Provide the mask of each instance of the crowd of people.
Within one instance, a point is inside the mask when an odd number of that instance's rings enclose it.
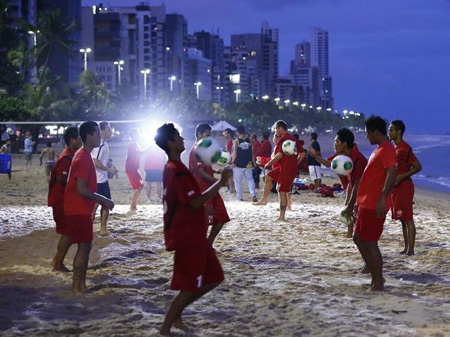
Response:
[[[381,117],[373,116],[365,121],[366,135],[370,144],[377,146],[368,159],[359,150],[351,130],[344,128],[337,132],[334,141],[335,154],[327,159],[322,157],[317,133],[310,134],[311,145],[306,149],[304,142],[289,133],[287,124],[281,119],[274,124],[272,145],[269,132],[262,132],[260,142],[256,134],[249,135],[241,124],[235,130],[227,129],[223,132],[226,150],[230,152],[231,161],[229,166],[218,168],[200,162],[195,153],[195,145],[190,149],[188,166],[182,163],[181,156],[185,149],[184,139],[173,123],[166,123],[158,128],[154,145],[141,150],[139,129],[129,131],[130,142],[127,149],[125,170],[131,187],[134,191],[129,212],[136,212],[140,195],[145,186],[147,198],[151,198],[152,184],[156,184],[157,202],[164,204],[164,237],[166,250],[175,252],[171,288],[180,291],[171,304],[160,331],[169,335],[171,327],[187,329],[181,317],[185,307],[213,289],[224,280],[224,272],[213,248],[214,241],[230,218],[219,191],[223,186],[240,202],[245,200],[243,186],[245,180],[252,203],[249,207],[265,206],[268,202],[270,191],[275,187],[279,202],[278,221],[286,221],[286,210],[290,210],[292,185],[300,170],[307,170],[316,190],[320,188],[322,176],[321,165],[329,167],[335,155],[346,155],[353,161],[353,169],[349,175],[339,177],[346,192],[344,206],[349,222],[347,236],[352,237],[364,263],[361,273],[371,273],[371,290],[384,291],[383,260],[378,244],[387,212],[391,210],[392,218],[402,223],[404,246],[402,254],[413,255],[416,234],[413,216],[414,185],[410,177],[421,170],[421,165],[410,146],[403,139],[405,124],[399,120],[392,121],[389,127]],[[57,233],[61,234],[52,263],[54,271],[70,272],[63,262],[70,246],[76,243],[77,249],[73,263],[73,278],[72,289],[75,294],[82,294],[86,289],[86,278],[89,256],[93,240],[93,227],[96,211],[100,208],[100,236],[109,235],[108,226],[109,213],[114,207],[108,180],[120,173],[110,160],[108,142],[111,137],[111,127],[108,122],[98,123],[89,121],[66,129],[64,136],[66,146],[59,155],[49,145],[42,151],[40,159],[44,159],[49,183],[48,206],[52,208]],[[198,124],[195,130],[195,141],[211,136],[212,128],[207,124]],[[287,141],[296,143],[296,152],[292,154],[283,153],[283,143]],[[139,169],[142,156],[145,158],[145,178],[141,176]],[[30,135],[26,140],[26,149],[34,146]],[[262,181],[262,195],[258,201],[257,194]],[[26,159],[31,160],[30,154],[25,152]]]

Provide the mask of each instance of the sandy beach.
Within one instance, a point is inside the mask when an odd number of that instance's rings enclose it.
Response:
[[[368,292],[370,277],[355,272],[362,266],[362,260],[352,240],[346,237],[346,226],[339,222],[336,215],[345,197],[325,198],[308,191],[292,196],[293,210],[287,213],[288,223],[277,223],[277,197],[272,193],[268,206],[252,206],[249,195],[244,202],[234,200],[233,196],[221,190],[231,219],[216,239],[215,247],[225,272],[226,281],[210,294],[187,308],[183,320],[193,328],[188,336],[429,336],[442,337],[450,335],[450,195],[417,189],[415,199],[415,220],[417,228],[416,255],[409,257],[399,254],[402,247],[401,224],[388,219],[379,245],[384,258],[385,293]],[[115,143],[111,148],[111,156],[120,171],[119,178],[109,181],[116,205],[109,218],[110,237],[95,236],[87,277],[89,292],[85,297],[77,298],[71,295],[71,274],[53,273],[50,266],[58,240],[50,210],[46,205],[47,189],[43,167],[38,166],[38,155],[34,156],[32,169],[26,173],[22,156],[13,158],[13,179],[9,182],[6,175],[0,175],[0,336],[156,336],[169,304],[175,294],[170,288],[173,255],[164,249],[162,230],[162,205],[154,201],[148,202],[143,192],[137,215],[127,215],[132,192],[124,173],[124,149]],[[71,269],[76,247],[71,247],[65,264]],[[338,181],[327,178],[324,182],[331,184]],[[173,329],[174,335],[183,335],[182,331]],[[99,228],[98,219],[94,225],[96,232]]]

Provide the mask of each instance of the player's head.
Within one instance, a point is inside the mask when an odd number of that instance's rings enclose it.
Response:
[[[234,133],[233,130],[229,129],[231,128],[226,128],[223,132],[223,136],[228,139],[229,138],[233,138]]]
[[[404,123],[400,120],[393,120],[389,126],[388,130],[389,134],[388,133],[390,140],[394,140],[400,137],[401,138],[402,138],[406,128]]]
[[[238,136],[239,135],[243,135],[241,136],[245,135],[245,127],[242,125],[238,125],[236,129],[237,129]]]
[[[65,130],[64,135],[64,139],[67,146],[67,147],[71,148],[75,150],[81,147],[81,139],[79,133],[78,127],[76,126],[70,126]]]
[[[101,140],[99,127],[97,123],[93,121],[86,121],[80,125],[79,132],[82,141],[85,145],[87,144],[94,147],[98,147],[100,144],[100,140]]]
[[[212,129],[210,125],[205,123],[201,123],[199,124],[198,124],[195,130],[195,136],[197,140],[204,139],[202,138],[210,137]]]
[[[138,129],[134,128],[129,131],[129,137],[130,137],[132,141],[136,142],[139,141],[140,137],[140,133]]]
[[[181,154],[184,150],[184,139],[180,135],[178,131],[173,123],[166,123],[157,129],[155,138],[154,139],[156,143],[161,149],[165,151],[168,156],[171,152],[175,152],[177,154]]]
[[[378,116],[370,116],[365,122],[365,123],[367,138],[371,144],[378,144],[378,143],[380,136],[385,136],[387,135],[386,128],[386,124],[385,120]]]
[[[102,138],[103,139],[110,139],[112,135],[112,131],[109,122],[105,121],[103,121],[99,123],[100,130]]]
[[[346,128],[343,128],[339,130],[338,131],[335,138],[334,143],[335,152],[338,153],[343,153],[346,147],[349,150],[353,148],[354,144],[354,136],[353,132]]]
[[[257,140],[257,136],[256,133],[251,133],[250,136],[250,140],[253,140],[251,141]]]
[[[262,134],[261,133],[263,139],[265,140],[269,140],[270,134],[270,132],[268,131],[263,131]]]
[[[279,135],[277,136],[282,136],[287,130],[287,126],[286,122],[282,120],[278,120],[275,124],[275,132]]]
[[[311,140],[316,141],[318,137],[317,133],[313,132],[312,134],[311,132]]]

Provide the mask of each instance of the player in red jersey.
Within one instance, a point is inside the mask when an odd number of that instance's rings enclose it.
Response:
[[[405,248],[399,253],[410,255],[414,255],[414,251],[416,231],[415,225],[413,219],[413,209],[414,185],[411,176],[421,171],[422,167],[421,163],[414,154],[412,149],[403,139],[403,135],[405,131],[405,126],[402,120],[393,120],[389,127],[389,139],[395,143],[397,166],[397,176],[392,195],[392,205],[391,207],[392,219],[401,221]]]
[[[350,157],[353,163],[353,168],[351,172],[348,176],[339,176],[345,182],[345,186],[347,186],[347,193],[345,203],[346,208],[345,211],[349,216],[353,214],[357,193],[362,175],[367,164],[367,160],[363,154],[358,150],[357,146],[354,142],[354,135],[349,129],[343,128],[338,131],[334,141],[335,156],[330,157],[326,160],[319,155],[313,148],[309,148],[309,154],[315,159],[325,166],[330,168],[332,159],[337,155],[341,154]],[[353,228],[354,222],[348,225],[347,237],[351,238],[353,234]]]
[[[157,131],[155,142],[168,154],[168,161],[164,169],[163,181],[164,191],[163,197],[164,211],[164,228],[165,246],[168,251],[175,251],[173,275],[171,288],[180,291],[172,302],[160,331],[164,335],[169,335],[172,326],[185,330],[189,330],[182,320],[182,312],[188,305],[201,297],[221,283],[224,279],[223,271],[213,249],[207,240],[206,235],[207,230],[204,206],[207,201],[218,193],[219,189],[227,184],[232,172],[230,167],[224,168],[219,181],[215,182],[212,186],[202,193],[195,178],[181,161],[181,153],[185,150],[184,141],[172,123],[161,126]]]
[[[56,224],[56,232],[61,235],[57,248],[57,252],[52,261],[53,271],[68,272],[70,271],[64,266],[64,259],[72,243],[68,231],[66,217],[64,213],[64,194],[71,163],[75,153],[82,145],[77,126],[73,126],[66,129],[64,135],[64,139],[67,147],[64,148],[50,174],[48,198],[48,206],[53,208],[53,218]]]
[[[92,215],[96,202],[111,210],[114,206],[114,202],[101,195],[96,193],[97,183],[95,166],[91,155],[91,151],[100,145],[101,138],[98,124],[92,121],[88,121],[81,124],[79,131],[83,146],[76,152],[71,165],[64,197],[64,210],[68,226],[68,232],[71,242],[79,245],[73,263],[73,284],[72,289],[75,294],[79,294],[86,291],[86,275],[93,238],[93,222]]]
[[[229,216],[222,198],[219,193],[218,193],[205,204],[205,208],[207,223],[212,226],[208,239],[209,242],[212,246],[215,239],[225,223],[229,222],[230,220]],[[218,180],[214,177],[214,173],[220,173],[220,171],[213,170],[212,166],[203,164],[198,161],[195,152],[195,145],[193,145],[190,151],[189,158],[189,169],[196,179],[202,193]],[[198,124],[195,131],[196,142],[206,137],[210,137],[212,129],[210,125],[206,124]]]
[[[139,172],[140,160],[142,155],[146,154],[147,150],[141,150],[141,149],[138,143],[140,138],[140,134],[138,129],[132,129],[128,132],[131,140],[128,146],[126,158],[126,168],[125,170],[129,180],[131,186],[134,191],[130,208],[130,213],[135,213],[137,210],[137,204],[144,185],[142,181],[142,178]]]
[[[233,145],[234,131],[229,128],[228,128],[224,130],[223,135],[225,137],[226,143],[226,151],[230,153],[230,156],[233,152]],[[228,186],[228,188],[230,193],[236,193],[235,189],[235,185],[233,177],[232,179],[231,177]]]
[[[266,167],[272,166],[275,162],[280,162],[279,171],[279,177],[277,187],[280,203],[280,213],[278,221],[285,221],[285,214],[287,206],[289,192],[294,179],[297,175],[297,155],[285,155],[282,150],[283,141],[290,140],[296,142],[298,140],[287,132],[287,126],[285,122],[281,120],[278,120],[275,125],[275,131],[279,138],[280,138],[275,150],[275,156],[266,165]]]
[[[365,263],[363,270],[369,270],[372,276],[371,290],[384,290],[384,281],[382,275],[383,260],[378,245],[378,241],[382,234],[386,213],[389,208],[390,202],[390,194],[395,183],[396,177],[396,166],[395,149],[389,141],[386,131],[386,123],[381,117],[373,116],[365,121],[367,138],[372,145],[378,145],[370,157],[361,179],[356,200],[358,207],[355,230],[353,240],[357,246]]]

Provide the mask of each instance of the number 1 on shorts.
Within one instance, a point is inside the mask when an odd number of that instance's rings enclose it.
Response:
[[[203,283],[203,275],[201,275],[197,277],[198,285],[197,283],[198,288],[201,288]]]

